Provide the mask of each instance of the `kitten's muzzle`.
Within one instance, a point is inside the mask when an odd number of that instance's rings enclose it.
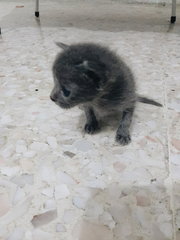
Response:
[[[54,102],[56,102],[56,101],[55,97],[51,96],[50,95],[50,99]]]

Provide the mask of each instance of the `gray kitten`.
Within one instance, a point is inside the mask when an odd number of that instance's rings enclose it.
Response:
[[[99,122],[96,115],[102,116],[108,114],[121,113],[121,117],[116,134],[116,141],[123,145],[128,144],[131,140],[129,130],[135,106],[137,101],[158,106],[163,106],[153,100],[141,97],[136,94],[134,77],[129,68],[118,56],[109,49],[93,43],[88,43],[76,44],[68,46],[62,43],[57,43],[63,50],[56,58],[52,68],[54,80],[54,87],[50,96],[51,100],[61,107],[67,109],[78,105],[82,105],[85,111],[87,121],[84,128],[86,133],[92,134],[98,130],[99,130]]]

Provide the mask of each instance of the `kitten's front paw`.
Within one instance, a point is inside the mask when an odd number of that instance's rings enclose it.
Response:
[[[131,138],[129,134],[128,135],[124,135],[118,134],[116,136],[116,141],[122,145],[124,146],[125,145],[129,144],[131,142]]]
[[[89,134],[92,134],[99,130],[99,127],[98,122],[93,122],[91,123],[87,123],[84,128],[85,132]]]

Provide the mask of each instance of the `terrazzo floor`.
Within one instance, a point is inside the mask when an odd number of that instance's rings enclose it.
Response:
[[[2,33],[0,40],[0,192],[0,240],[140,240],[180,240],[180,133],[179,129],[180,109],[180,89],[179,85],[180,71],[180,26],[178,22],[171,28],[168,23],[170,7],[162,7],[134,5],[123,5],[119,3],[85,2],[58,3],[45,1],[42,5],[41,20],[36,22],[33,16],[33,2],[23,1],[0,1],[3,10],[0,14]],[[114,140],[116,124],[108,122],[101,133],[91,136],[83,134],[84,115],[78,107],[67,111],[60,109],[49,98],[53,83],[51,69],[52,63],[56,55],[60,50],[53,41],[60,41],[67,43],[85,42],[89,41],[101,43],[108,46],[124,58],[135,74],[139,93],[163,103],[163,108],[138,103],[135,113],[132,130],[132,143],[124,147],[118,145]],[[119,16],[118,7],[126,16],[123,21]],[[72,24],[68,25],[68,16],[72,16],[73,6],[75,13],[71,20]],[[64,13],[63,17],[58,12],[58,7]],[[84,24],[82,15],[87,17]],[[65,19],[63,23],[58,18],[63,19],[64,15]],[[106,25],[106,8],[108,21]]]

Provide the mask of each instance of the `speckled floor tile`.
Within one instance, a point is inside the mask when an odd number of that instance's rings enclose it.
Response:
[[[72,240],[153,240],[180,240],[180,208],[179,113],[179,98],[180,34],[171,32],[125,31],[120,32],[96,31],[75,28],[59,27],[46,27],[42,25],[11,28],[6,27],[0,42],[0,109],[1,113],[0,122],[0,239],[7,240],[47,240],[51,239]],[[138,103],[135,113],[132,130],[132,143],[125,147],[120,146],[114,142],[114,135],[116,124],[107,123],[102,132],[92,136],[83,134],[84,115],[78,107],[67,111],[59,108],[48,99],[53,84],[51,66],[55,56],[60,49],[53,42],[58,41],[69,43],[89,40],[109,46],[126,60],[136,76],[139,93],[153,98],[163,104],[163,109]]]

